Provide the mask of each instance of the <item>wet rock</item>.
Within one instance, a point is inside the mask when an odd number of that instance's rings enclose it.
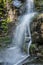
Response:
[[[40,43],[38,44],[43,44],[43,30],[42,32],[43,26],[43,13],[41,14],[39,14],[35,17],[37,18],[34,18],[33,22],[31,24],[31,31],[33,43],[38,43],[36,44]]]
[[[38,13],[38,17],[37,15],[36,17],[33,21],[31,25],[31,28],[32,40],[33,41],[30,47],[30,54],[32,55],[36,55],[40,61],[43,61],[43,34],[42,36],[43,32],[43,13],[39,14]]]
[[[40,47],[40,44],[37,48],[37,45],[33,44],[31,44],[30,49],[30,55],[35,56],[33,55],[37,56],[40,61],[43,61],[43,46],[41,45]]]

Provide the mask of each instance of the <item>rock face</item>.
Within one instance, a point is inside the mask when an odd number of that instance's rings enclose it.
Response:
[[[33,21],[31,24],[31,31],[32,35],[33,43],[38,43],[43,44],[43,17],[40,13]],[[42,42],[41,43],[41,41],[42,41]]]
[[[42,61],[43,59],[42,60],[43,54],[43,13],[41,14],[40,14],[37,16],[36,17],[31,24],[30,28],[31,27],[32,40],[33,42],[30,47],[30,54],[33,54],[34,56],[34,54],[41,57],[39,57]]]

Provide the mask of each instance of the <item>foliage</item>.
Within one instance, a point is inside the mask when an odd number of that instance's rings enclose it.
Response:
[[[8,25],[10,21],[9,17],[8,16],[7,5],[7,1],[8,1],[9,4],[13,3],[12,2],[12,0],[6,0],[0,0],[0,47],[8,46],[6,45],[9,43],[11,43],[11,37],[12,36],[8,35]]]
[[[1,37],[0,38],[0,46],[1,48],[8,47],[8,44],[12,43],[11,42],[11,38],[12,40],[11,36],[7,35],[9,36]]]
[[[7,11],[6,2],[7,1],[10,3],[11,3],[11,0],[4,0],[0,0],[0,34],[4,33],[2,32],[6,33],[8,29],[8,25],[6,24],[11,20],[9,19],[8,21],[8,16],[6,15],[8,15]]]
[[[36,10],[40,12],[42,12],[43,10],[43,0],[34,0]]]

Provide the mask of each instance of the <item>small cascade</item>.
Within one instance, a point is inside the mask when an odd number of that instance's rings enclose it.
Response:
[[[26,1],[27,13],[32,13],[34,9],[34,0],[28,0]]]

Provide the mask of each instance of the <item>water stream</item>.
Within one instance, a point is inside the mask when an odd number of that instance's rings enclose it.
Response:
[[[16,28],[15,32],[13,32],[13,37],[14,35],[12,42],[13,45],[14,43],[14,46],[7,49],[4,49],[0,51],[0,62],[4,62],[4,65],[8,65],[8,64],[9,62],[10,64],[9,65],[13,64],[11,65],[19,65],[20,62],[21,64],[22,65],[21,61],[22,63],[29,55],[30,57],[29,50],[30,46],[32,42],[30,30],[30,24],[32,21],[32,19],[36,13],[33,11],[34,7],[34,0],[26,0],[26,7],[27,9],[25,14],[19,19],[20,23]],[[26,37],[27,33],[29,36],[28,35],[28,40],[30,40],[28,43],[27,47],[26,51],[27,49],[27,54],[23,53],[22,50],[23,44],[25,40],[25,39],[27,36]],[[17,0],[15,0],[17,2],[18,4]],[[29,32],[27,32],[27,31],[28,31]]]

